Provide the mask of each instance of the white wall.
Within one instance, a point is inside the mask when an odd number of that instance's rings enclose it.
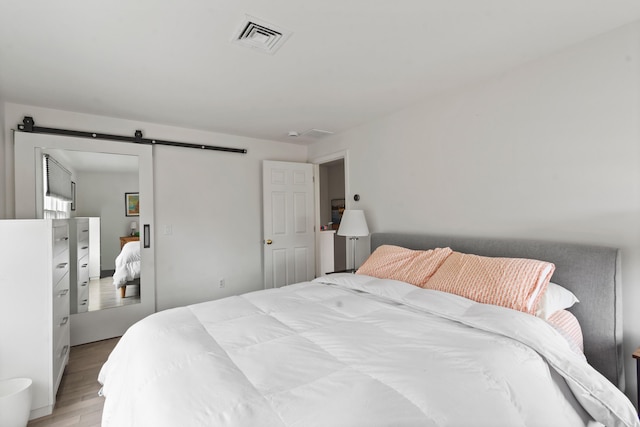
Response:
[[[5,134],[9,141],[11,128],[15,128],[25,115],[34,116],[36,125],[132,136],[136,129],[142,129],[145,137],[248,149],[248,155],[159,146],[154,146],[154,185],[156,230],[152,238],[156,251],[156,297],[158,310],[259,289],[263,287],[262,264],[262,194],[261,170],[262,160],[306,161],[308,149],[303,146],[194,130],[162,125],[7,103],[5,107]],[[217,281],[225,277],[226,287],[219,290]],[[161,234],[168,225],[172,228],[172,235]],[[12,179],[13,167],[8,178]]]
[[[139,231],[139,224],[138,217],[126,217],[125,212],[125,203],[124,194],[128,192],[139,192],[138,173],[123,173],[89,172],[82,171],[76,174],[76,210],[74,216],[93,217],[100,217],[100,240],[101,244],[100,253],[100,264],[102,270],[115,270],[115,259],[120,252],[120,236],[127,236],[131,233],[130,225],[134,220],[138,225],[137,231]]]
[[[627,391],[635,403],[635,368],[631,354],[640,343],[640,285],[640,110],[640,23],[636,23],[481,83],[430,99],[421,104],[315,144],[309,148],[310,159],[348,148],[350,159],[350,191],[362,197],[357,207],[365,210],[372,231],[415,231],[483,236],[508,236],[601,244],[620,247],[623,251],[624,321]]]

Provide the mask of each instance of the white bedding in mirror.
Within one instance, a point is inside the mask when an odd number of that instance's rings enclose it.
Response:
[[[115,271],[113,277],[113,283],[116,288],[126,286],[127,282],[136,279],[140,277],[141,266],[140,243],[139,241],[133,241],[125,244],[120,253],[116,258],[115,263]]]

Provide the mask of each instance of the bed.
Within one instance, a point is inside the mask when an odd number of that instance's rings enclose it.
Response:
[[[146,425],[289,426],[640,426],[635,408],[621,391],[624,387],[620,323],[620,257],[617,249],[548,242],[381,233],[371,235],[372,252],[390,245],[417,250],[441,248],[488,257],[518,257],[554,263],[553,281],[575,294],[581,300],[570,309],[583,327],[584,355],[549,323],[534,315],[395,280],[360,274],[333,274],[302,283],[168,310],[154,314],[131,327],[123,336],[99,374],[104,399],[103,427]],[[434,273],[444,270],[444,263]]]
[[[141,264],[140,245],[139,241],[126,242],[122,248],[120,254],[116,257],[115,264],[115,271],[113,277],[113,283],[116,289],[120,289],[120,294],[121,298],[125,298],[126,286],[140,277]]]

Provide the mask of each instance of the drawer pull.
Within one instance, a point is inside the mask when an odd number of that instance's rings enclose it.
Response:
[[[66,356],[66,355],[69,350],[69,345],[65,345],[62,350],[60,354],[60,358]]]
[[[88,229],[83,229],[82,232],[85,233],[89,231]]]
[[[82,246],[81,249],[83,250],[88,249],[88,246]]]
[[[57,265],[56,268],[60,269],[67,268],[65,267],[69,264],[67,263],[61,263]]]
[[[79,304],[82,306],[88,305],[87,304],[87,300],[85,299]]]
[[[62,319],[62,321],[59,325],[59,326],[63,326],[68,323],[69,318],[70,317],[66,316]]]
[[[58,239],[55,240],[60,241],[65,241],[69,240],[69,237],[62,237]]]
[[[84,264],[83,265],[82,263],[81,268],[85,268],[89,265],[86,263]]]
[[[64,296],[68,294],[69,290],[70,289],[65,289],[61,291],[60,291],[58,295],[59,298]]]
[[[88,285],[86,284],[89,282],[86,281],[84,282],[82,282],[80,286],[84,287]]]

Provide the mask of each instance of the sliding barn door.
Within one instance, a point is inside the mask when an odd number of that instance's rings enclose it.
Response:
[[[137,157],[140,202],[139,209],[139,217],[135,217],[140,227],[141,240],[145,240],[148,244],[141,247],[140,303],[119,306],[111,308],[84,312],[71,315],[71,344],[75,345],[120,336],[135,322],[155,312],[155,261],[153,167],[153,147],[145,145],[58,135],[38,134],[18,131],[14,133],[15,153],[16,218],[42,218],[42,212],[42,192],[42,151],[51,149],[92,153],[106,153]],[[119,204],[113,207],[113,212],[120,212],[121,217],[125,218],[124,201],[124,194],[118,194]],[[123,229],[115,233],[101,236],[101,240],[109,239],[115,242],[129,230]]]
[[[263,161],[264,245],[265,288],[278,287],[313,279],[315,274],[315,253],[313,164]]]

